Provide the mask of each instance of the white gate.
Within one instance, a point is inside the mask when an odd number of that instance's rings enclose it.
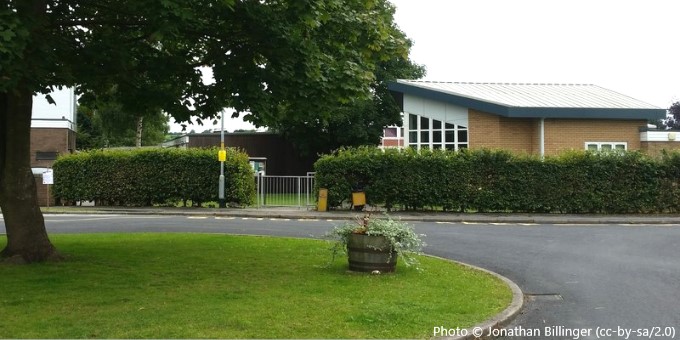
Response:
[[[256,190],[257,194],[256,203],[258,207],[267,206],[286,206],[307,207],[314,206],[316,201],[313,191],[314,187],[314,177],[315,173],[310,172],[305,176],[284,176],[256,175]]]

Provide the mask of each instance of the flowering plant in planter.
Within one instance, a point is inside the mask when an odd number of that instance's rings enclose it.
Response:
[[[395,270],[397,258],[401,257],[405,265],[418,267],[419,263],[414,255],[421,254],[422,247],[426,245],[420,238],[425,235],[415,233],[411,226],[401,221],[393,219],[386,215],[382,218],[372,218],[371,214],[367,214],[354,222],[335,227],[326,236],[335,240],[334,245],[331,249],[334,260],[338,253],[346,253],[348,257],[350,270],[368,272],[390,272]]]

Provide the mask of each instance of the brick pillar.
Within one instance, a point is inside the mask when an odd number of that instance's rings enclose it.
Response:
[[[42,175],[34,175],[35,180],[36,182],[38,202],[39,206],[43,207],[44,206],[48,206],[48,185],[42,184]],[[55,200],[53,194],[53,185],[50,186],[49,206],[55,206]]]

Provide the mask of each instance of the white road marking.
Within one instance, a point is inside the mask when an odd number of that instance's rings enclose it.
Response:
[[[186,218],[191,219],[207,219],[207,217],[205,216],[189,216]]]
[[[70,222],[93,221],[105,220],[124,219],[155,219],[164,218],[161,216],[117,216],[111,215],[113,216],[105,217],[81,218],[74,218],[66,219],[47,219],[45,220],[54,223]],[[54,217],[53,215],[49,217]]]
[[[532,223],[515,223],[501,222],[491,223],[469,222],[453,222],[439,221],[441,222],[436,222],[434,223],[441,224],[450,224],[454,225],[458,224],[469,225],[476,225],[487,224],[499,226],[512,225],[533,226],[537,226],[540,224]]]

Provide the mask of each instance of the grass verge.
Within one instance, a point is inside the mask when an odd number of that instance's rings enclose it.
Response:
[[[327,243],[317,240],[201,234],[83,234],[79,235],[52,235],[53,242],[67,257],[67,261],[54,264],[37,264],[24,266],[0,265],[0,280],[3,292],[0,296],[0,337],[5,338],[426,338],[432,336],[433,326],[467,327],[491,317],[505,308],[512,299],[510,290],[496,278],[446,261],[427,257],[421,259],[423,271],[399,266],[396,274],[378,275],[349,274],[346,270],[346,259],[340,259],[326,267],[329,256]],[[0,235],[0,246],[4,246],[6,239]]]

